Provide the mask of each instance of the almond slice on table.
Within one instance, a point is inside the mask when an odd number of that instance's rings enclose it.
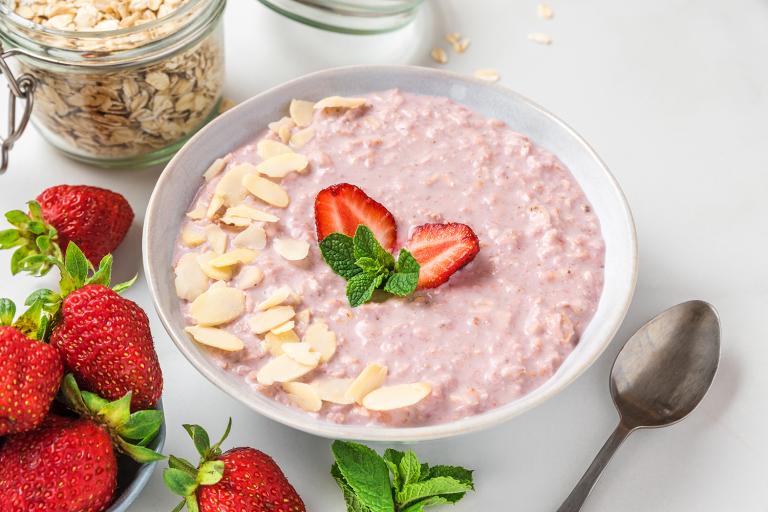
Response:
[[[204,326],[211,326],[218,325],[232,321],[241,315],[245,310],[245,295],[242,290],[226,286],[220,286],[211,288],[197,297],[191,304],[189,312],[199,325]]]
[[[498,71],[492,68],[482,68],[474,71],[474,76],[479,79],[490,82],[497,82],[500,78]]]
[[[288,397],[290,401],[304,410],[310,412],[318,412],[322,407],[322,402],[316,390],[309,384],[298,382],[288,382],[281,385],[288,394]]]
[[[271,332],[275,334],[279,334],[293,330],[295,326],[295,322],[293,320],[289,320],[289,321],[274,328],[269,332]]]
[[[212,163],[204,173],[203,176],[206,181],[209,181],[220,173],[225,167],[228,161],[228,158],[218,158]]]
[[[179,260],[175,268],[175,285],[177,296],[182,299],[189,301],[193,301],[201,294],[207,290],[209,282],[208,276],[204,273],[198,262],[197,254],[191,253],[185,253]]]
[[[264,273],[259,267],[253,266],[249,266],[242,269],[238,274],[237,287],[241,289],[249,289],[261,283],[264,277]]]
[[[279,356],[283,354],[282,345],[286,343],[299,343],[300,340],[297,334],[292,330],[278,334],[276,334],[270,331],[266,333],[263,345],[264,349],[274,356]]]
[[[260,311],[265,311],[281,304],[287,300],[293,293],[290,287],[286,286],[282,286],[274,291],[266,300],[257,305],[256,309]]]
[[[210,202],[206,211],[206,216],[208,219],[212,219],[218,214],[219,210],[223,207],[224,203],[223,199],[220,195],[214,194]]]
[[[364,105],[368,102],[365,98],[357,97],[349,97],[331,96],[325,98],[314,104],[314,109],[319,110],[330,108],[356,108]]]
[[[281,142],[270,139],[263,139],[257,143],[257,155],[263,160],[267,160],[275,156],[287,153],[292,153],[293,151],[289,146]]]
[[[304,343],[283,343],[281,347],[284,353],[293,359],[302,364],[309,366],[317,366],[320,361],[320,354],[312,349],[311,345]]]
[[[362,405],[370,410],[377,411],[387,411],[401,408],[411,406],[419,402],[431,394],[431,385],[427,383],[413,383],[411,384],[401,384],[381,387],[367,394],[362,401]]]
[[[346,392],[354,380],[350,378],[324,378],[315,380],[311,384],[316,390],[320,399],[324,401],[342,405],[346,405],[354,403],[354,399],[350,397],[345,397]]]
[[[223,268],[241,264],[248,264],[255,260],[259,253],[250,249],[238,248],[225,253],[210,260],[209,264],[216,268]]]
[[[306,241],[294,239],[278,239],[274,239],[273,246],[276,252],[285,259],[289,261],[299,261],[304,259],[307,257],[309,250],[309,245]]]
[[[291,135],[291,131],[295,124],[293,120],[289,117],[284,117],[279,120],[268,124],[268,129],[279,136],[283,143],[288,143]]]
[[[307,328],[304,337],[304,341],[308,344],[316,351],[321,354],[321,361],[326,362],[331,359],[335,353],[337,345],[335,332],[331,331],[325,323],[321,322],[315,322]]]
[[[225,173],[217,184],[214,192],[215,196],[220,196],[224,206],[233,206],[241,203],[248,194],[242,184],[244,176],[255,173],[255,166],[249,163],[241,163],[234,166]]]
[[[263,250],[266,246],[266,233],[263,227],[258,224],[252,224],[234,237],[232,243],[234,247],[256,250]]]
[[[278,155],[263,161],[256,166],[257,172],[270,177],[277,178],[282,178],[293,172],[301,173],[305,171],[309,163],[306,156],[291,152]]]
[[[208,244],[212,251],[217,254],[222,254],[225,252],[227,243],[227,234],[216,225],[208,225],[205,231]]]
[[[197,326],[190,326],[185,328],[185,331],[189,333],[193,338],[197,342],[211,347],[226,351],[233,352],[243,350],[245,346],[241,339],[225,330],[213,327]]]
[[[253,332],[257,334],[262,334],[279,326],[292,319],[295,314],[293,306],[278,306],[254,315],[249,318],[249,324]]]
[[[294,99],[290,102],[289,111],[291,118],[297,127],[303,128],[308,126],[312,123],[314,116],[314,102]]]
[[[278,382],[282,383],[295,380],[303,376],[312,371],[315,367],[301,364],[296,361],[287,355],[283,354],[268,361],[257,373],[257,380],[260,384],[268,386]]]
[[[387,367],[374,363],[367,365],[364,369],[354,380],[345,393],[345,399],[350,399],[360,404],[365,396],[374,390],[382,386],[386,379],[388,371]]]
[[[271,205],[283,208],[288,206],[290,200],[287,192],[278,184],[255,174],[248,174],[243,177],[242,184],[246,190],[259,199]]]
[[[207,207],[200,205],[196,205],[194,209],[186,213],[187,217],[193,220],[198,220],[202,219],[206,217]]]
[[[315,129],[312,127],[308,127],[294,133],[291,137],[289,143],[290,147],[296,149],[300,149],[305,146],[308,142],[314,138],[315,134]]]
[[[185,226],[182,230],[181,235],[181,239],[183,244],[188,247],[196,247],[200,245],[206,241],[206,236],[201,232],[194,228],[190,226]]]
[[[253,221],[274,223],[279,221],[279,218],[267,212],[244,205],[237,205],[227,209],[224,216],[228,216],[245,218]]]
[[[219,268],[211,266],[209,262],[218,256],[213,252],[208,251],[197,256],[197,261],[204,274],[213,279],[219,281],[228,281],[232,279],[234,269],[231,267]]]

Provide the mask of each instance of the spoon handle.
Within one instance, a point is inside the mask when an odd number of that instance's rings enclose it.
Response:
[[[579,512],[598,479],[615,452],[632,431],[632,430],[620,422],[594,459],[592,463],[573,490],[556,512]]]

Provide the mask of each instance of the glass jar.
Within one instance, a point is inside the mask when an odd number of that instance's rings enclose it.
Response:
[[[13,69],[22,85],[33,81],[34,88],[28,101],[34,100],[31,121],[51,144],[73,158],[104,167],[149,166],[167,161],[191,135],[217,114],[224,78],[224,49],[222,15],[227,0],[190,0],[165,16],[132,27],[113,30],[72,31],[46,27],[23,18],[5,4],[0,4],[0,42],[7,49],[2,58],[15,57]],[[3,144],[10,140],[11,145],[18,134],[12,132]],[[0,71],[9,72],[7,65],[0,61]]]

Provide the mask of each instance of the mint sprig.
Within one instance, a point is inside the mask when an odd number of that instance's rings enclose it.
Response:
[[[414,292],[417,287],[420,265],[408,250],[402,248],[396,261],[392,254],[385,250],[375,237],[374,233],[366,225],[358,225],[353,238],[341,233],[331,233],[320,242],[320,248],[324,259],[334,272],[348,281],[346,292],[350,305],[356,307],[372,300],[375,290],[382,290],[390,294],[405,297]]]
[[[335,441],[332,446],[335,462],[331,469],[331,474],[341,489],[349,512],[422,512],[429,506],[454,503],[463,498],[467,491],[474,490],[472,471],[460,467],[439,465],[431,467],[425,463],[421,463],[413,451],[402,452],[391,449],[386,450],[383,457],[368,447],[357,443],[341,441]]]

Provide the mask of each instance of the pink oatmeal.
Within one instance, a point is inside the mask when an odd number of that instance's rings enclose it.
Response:
[[[297,380],[308,383],[324,377],[355,378],[369,362],[388,367],[387,385],[421,382],[431,385],[431,395],[412,406],[379,413],[358,405],[341,405],[324,402],[319,412],[306,412],[324,420],[341,423],[418,426],[442,423],[475,415],[522,397],[550,378],[573,349],[596,310],[603,284],[604,245],[598,219],[581,189],[562,162],[498,120],[486,118],[449,99],[390,90],[366,95],[367,106],[349,109],[315,110],[312,125],[314,137],[296,152],[306,156],[310,165],[305,173],[291,173],[279,181],[291,198],[287,208],[275,208],[249,194],[242,203],[275,215],[280,221],[263,223],[267,242],[253,262],[243,266],[230,278],[233,288],[252,266],[263,270],[263,281],[245,290],[245,311],[237,319],[219,326],[243,341],[245,349],[235,352],[208,350],[222,368],[240,376],[258,392],[263,392],[288,405],[288,396],[279,384],[265,386],[257,382],[256,374],[272,356],[263,347],[263,335],[253,333],[247,318],[258,312],[255,307],[284,285],[293,289],[295,310],[311,309],[311,318],[323,320],[336,335],[338,346],[333,358]],[[316,240],[313,210],[315,195],[323,188],[342,182],[355,184],[388,209],[397,220],[398,248],[404,245],[412,228],[425,223],[458,222],[471,226],[482,244],[478,256],[443,285],[403,299],[395,298],[350,308],[345,296],[345,280],[334,274],[322,259]],[[240,162],[258,163],[257,142],[265,138],[280,140],[275,132],[261,132],[252,142],[229,155],[224,171],[203,185],[189,210],[208,207],[220,178]],[[288,261],[274,251],[274,238],[290,238],[309,242],[309,256],[299,261]],[[176,261],[186,253],[211,251],[211,242],[184,243],[177,241]],[[186,219],[183,227],[201,233],[217,219]],[[243,229],[220,225],[227,235],[227,250],[234,248],[233,238]],[[195,323],[188,301],[180,304],[191,326]],[[297,319],[294,329],[300,338],[308,325]]]

